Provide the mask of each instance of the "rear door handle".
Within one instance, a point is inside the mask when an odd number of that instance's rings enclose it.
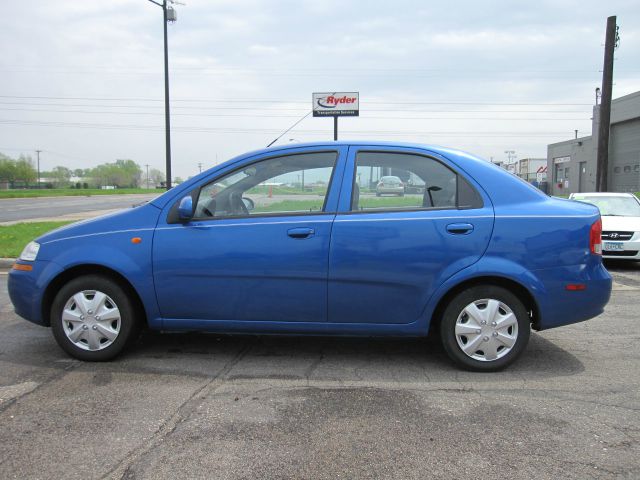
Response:
[[[467,223],[454,223],[446,226],[446,229],[449,233],[459,235],[465,235],[471,233],[475,227],[471,224]]]
[[[315,233],[313,228],[292,228],[287,231],[287,235],[292,238],[301,239],[307,238],[311,236]]]

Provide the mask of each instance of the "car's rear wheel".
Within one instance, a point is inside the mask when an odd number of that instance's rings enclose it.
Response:
[[[460,366],[466,369],[476,371],[496,371],[504,368],[510,364],[522,353],[528,342],[530,334],[530,320],[526,309],[518,297],[504,288],[495,286],[475,286],[456,295],[446,308],[443,314],[440,331],[443,347],[451,359]]]
[[[87,361],[103,361],[110,360],[119,354],[137,336],[139,324],[133,304],[125,291],[112,279],[96,275],[87,275],[72,280],[62,287],[54,299],[51,309],[51,325],[54,336],[60,347],[73,357]]]

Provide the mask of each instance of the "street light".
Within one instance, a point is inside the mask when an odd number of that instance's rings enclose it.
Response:
[[[165,126],[166,148],[166,186],[167,190],[171,189],[171,155],[170,132],[169,94],[168,58],[167,27],[167,22],[175,22],[177,19],[176,11],[170,6],[168,6],[168,2],[172,4],[177,3],[172,0],[162,0],[162,3],[154,0],[147,0],[152,3],[161,7],[163,11],[164,43],[164,68],[165,90]]]
[[[506,150],[503,152],[507,155],[508,163],[510,164],[512,160],[515,160],[517,156],[514,150]]]

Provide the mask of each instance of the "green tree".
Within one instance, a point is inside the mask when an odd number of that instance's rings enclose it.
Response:
[[[105,186],[110,185],[122,188],[135,188],[139,186],[142,173],[141,167],[132,160],[124,160],[120,159],[113,163],[107,163],[99,165],[92,170],[89,176],[92,177],[98,186]]]
[[[142,173],[140,166],[132,160],[128,159],[124,160],[120,159],[116,161],[116,166],[123,178],[122,179],[124,186],[133,188],[137,188],[139,186]]]
[[[32,157],[26,157],[21,154],[16,163],[16,180],[21,180],[27,184],[35,181],[37,177],[37,172],[33,165]]]
[[[53,181],[57,188],[63,187],[67,187],[69,185],[71,176],[72,176],[72,172],[69,168],[62,166],[57,166],[53,168],[50,175]]]
[[[155,168],[151,168],[148,173],[149,177],[147,182],[146,174],[143,175],[141,182],[142,186],[146,187],[148,182],[149,188],[154,188],[160,186],[161,182],[164,182],[165,178],[165,174],[161,171]]]
[[[33,165],[32,158],[22,155],[16,160],[0,153],[0,180],[7,181],[13,186],[14,182],[20,182],[27,185],[35,180],[37,175]]]
[[[16,168],[15,161],[9,157],[2,154],[0,154],[0,181],[12,182],[15,181],[16,175]]]

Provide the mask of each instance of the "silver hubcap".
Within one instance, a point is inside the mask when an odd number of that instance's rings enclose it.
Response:
[[[74,294],[66,303],[62,313],[62,320],[65,334],[73,344],[82,349],[92,351],[102,350],[110,345],[116,340],[121,328],[121,316],[118,308],[114,301],[104,293],[96,290],[86,290]]]
[[[458,316],[455,327],[455,333],[458,346],[467,356],[480,361],[494,361],[508,354],[512,349],[516,342],[518,334],[518,323],[515,315],[507,305],[495,299],[480,299],[466,306]]]

